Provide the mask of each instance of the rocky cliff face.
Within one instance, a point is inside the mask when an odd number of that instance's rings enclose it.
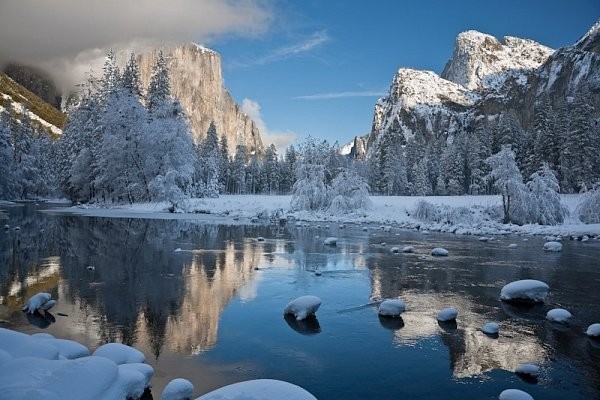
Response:
[[[11,63],[4,68],[4,73],[18,83],[36,95],[47,103],[58,109],[61,109],[61,96],[52,78],[45,72],[38,68]]]
[[[162,49],[167,59],[170,71],[171,87],[174,96],[178,98],[187,114],[192,128],[194,140],[197,142],[205,137],[211,121],[215,122],[219,137],[226,137],[229,145],[230,154],[234,154],[236,145],[241,144],[245,145],[249,152],[263,152],[263,145],[259,131],[252,119],[245,114],[223,86],[220,55],[212,50],[193,44],[187,44],[178,47]],[[158,48],[139,56],[139,62],[142,84],[146,87],[152,74],[152,68],[159,50]]]
[[[530,40],[505,36],[503,43],[489,35],[473,31],[464,32],[458,36],[452,59],[447,64],[441,76],[432,72],[400,69],[393,79],[388,95],[377,102],[375,106],[372,129],[368,139],[368,153],[376,151],[383,135],[400,134],[401,139],[408,140],[418,132],[426,139],[433,137],[449,138],[461,129],[471,133],[483,129],[490,129],[501,114],[512,115],[522,131],[532,131],[536,104],[542,97],[549,100],[552,107],[557,108],[571,101],[577,94],[588,93],[589,103],[595,107],[595,118],[600,117],[600,21],[574,45],[554,51]]]

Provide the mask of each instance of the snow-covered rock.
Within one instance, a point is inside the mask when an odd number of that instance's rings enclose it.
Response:
[[[276,399],[295,400],[317,400],[312,394],[300,387],[287,382],[269,379],[257,379],[233,384],[217,389],[198,398],[195,400],[272,400]]]
[[[130,363],[143,363],[145,360],[145,355],[140,351],[132,347],[119,343],[108,343],[97,348],[93,355],[98,357],[102,357],[110,359],[118,365]]]
[[[543,303],[547,296],[550,287],[544,282],[537,280],[526,279],[512,282],[506,285],[501,289],[500,298],[501,300],[510,302]]]
[[[589,337],[598,338],[600,337],[600,323],[596,323],[592,324],[587,328],[586,333]]]
[[[265,241],[265,238],[261,236],[257,237],[256,240],[257,242],[261,242]]]
[[[3,328],[0,328],[0,350],[7,352],[12,358],[29,357],[34,357],[46,359],[55,360],[59,358],[60,352],[58,348],[48,343],[44,340],[40,340],[23,333]]]
[[[479,237],[478,241],[479,240],[481,242],[488,242],[490,239],[487,237]]]
[[[41,310],[46,311],[50,310],[53,307],[57,304],[57,301],[52,299],[47,301],[40,307]]]
[[[41,292],[36,294],[30,298],[25,306],[23,306],[22,311],[32,314],[39,309],[44,306],[47,302],[51,300],[51,293]]]
[[[390,252],[395,254],[400,253],[400,250],[402,250],[398,247],[395,246],[390,248]]]
[[[499,396],[499,400],[534,400],[533,397],[526,392],[516,389],[509,389],[502,391]]]
[[[194,388],[193,384],[189,381],[181,378],[177,378],[170,381],[165,387],[161,395],[160,400],[191,400],[193,396],[194,392]]]
[[[55,347],[59,352],[59,357],[66,359],[74,359],[89,356],[89,349],[85,346],[75,341],[64,339],[59,339],[52,337],[40,336],[36,335],[31,337],[38,339],[43,343],[48,344]]]
[[[434,256],[448,256],[449,253],[448,250],[447,250],[443,248],[434,248],[433,250],[432,248],[431,255]]]
[[[153,367],[145,363],[129,363],[125,364],[118,365],[120,370],[132,370],[137,372],[143,375],[145,380],[144,387],[149,389],[151,381],[154,374],[154,370]]]
[[[402,248],[402,253],[413,253],[415,252],[415,248],[412,246],[406,246]]]
[[[380,303],[378,309],[378,314],[382,316],[394,317],[398,317],[405,311],[406,307],[405,303],[399,299],[387,299]]]
[[[315,314],[321,304],[321,300],[319,297],[311,295],[306,295],[297,298],[288,303],[284,310],[284,314],[291,314],[295,316],[296,320],[302,320],[310,316]]]
[[[482,332],[488,335],[497,335],[499,332],[499,324],[495,322],[487,322],[481,329]]]
[[[445,308],[438,312],[437,317],[436,317],[438,321],[443,322],[448,322],[456,320],[458,314],[458,310],[457,309],[453,307],[448,307],[450,308]]]
[[[550,242],[546,242],[543,247],[544,251],[554,252],[558,252],[562,251],[562,244],[556,241],[548,241]]]
[[[540,367],[534,364],[526,363],[525,364],[521,364],[515,369],[515,373],[521,375],[527,376],[535,378],[539,376],[540,372]]]
[[[546,315],[546,319],[550,321],[563,324],[568,323],[569,320],[572,316],[572,314],[568,311],[564,309],[560,308],[554,308],[556,309],[549,310]]]
[[[324,245],[332,246],[336,246],[337,244],[337,237],[327,237],[323,242]]]
[[[517,248],[518,246],[517,244],[513,243],[512,243],[508,245],[508,248],[513,249]]]

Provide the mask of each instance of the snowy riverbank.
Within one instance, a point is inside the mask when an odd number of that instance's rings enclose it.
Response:
[[[562,201],[569,211],[569,215],[563,224],[553,226],[500,224],[490,211],[501,206],[501,196],[371,196],[373,207],[369,210],[348,214],[334,215],[324,212],[290,212],[289,208],[291,196],[245,195],[225,195],[218,198],[198,199],[188,200],[182,209],[186,212],[169,213],[167,203],[145,203],[110,207],[90,205],[54,209],[50,212],[71,213],[86,216],[125,218],[174,219],[192,219],[210,223],[238,224],[257,223],[265,223],[276,216],[283,216],[298,222],[362,223],[390,225],[399,228],[449,232],[459,234],[488,235],[513,233],[520,234],[566,236],[600,235],[600,224],[582,224],[576,216],[575,210],[581,199],[581,195],[561,195]],[[434,205],[443,220],[436,222],[419,220],[414,215],[419,200],[424,200]]]

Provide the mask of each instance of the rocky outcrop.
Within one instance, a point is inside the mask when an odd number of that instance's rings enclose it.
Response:
[[[16,82],[30,91],[47,103],[58,109],[61,109],[61,96],[52,78],[45,72],[38,68],[11,63],[4,68],[4,73]]]
[[[236,145],[241,144],[245,145],[250,153],[256,152],[262,153],[263,145],[259,131],[253,120],[245,114],[223,86],[220,55],[216,52],[195,44],[188,44],[180,46],[162,49],[168,61],[169,66],[172,92],[179,100],[188,116],[193,134],[193,138],[197,142],[205,137],[211,121],[215,122],[219,137],[226,137],[229,145],[230,154],[234,154]],[[156,48],[138,57],[142,84],[146,87],[152,74],[152,67],[158,53],[161,49]]]

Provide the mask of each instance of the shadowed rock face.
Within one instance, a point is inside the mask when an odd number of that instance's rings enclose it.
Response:
[[[60,110],[61,106],[61,96],[52,78],[45,72],[38,68],[11,63],[5,66],[4,73],[10,77],[15,81],[27,89],[35,94],[43,100]]]
[[[215,122],[219,137],[226,136],[229,146],[230,153],[234,154],[236,145],[241,144],[245,145],[250,153],[255,152],[262,153],[263,145],[258,128],[252,119],[245,114],[223,86],[220,55],[212,50],[193,44],[187,44],[175,47],[162,49],[167,59],[170,72],[171,88],[173,95],[178,98],[189,118],[195,143],[205,137],[211,121]],[[152,67],[160,49],[157,48],[139,56],[139,62],[141,79],[144,86],[148,86],[152,73]]]

